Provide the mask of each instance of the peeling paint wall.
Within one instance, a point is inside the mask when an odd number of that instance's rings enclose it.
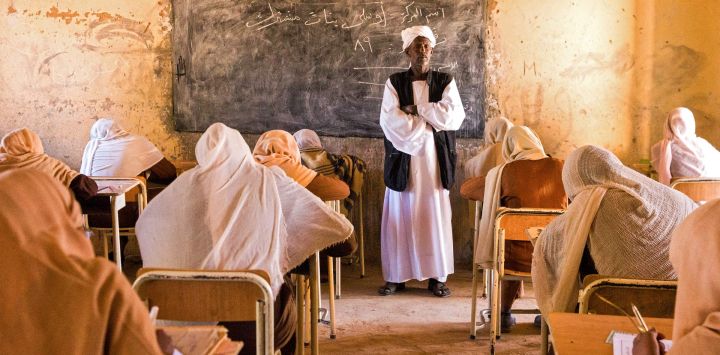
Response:
[[[505,115],[516,123],[529,125],[539,132],[551,154],[563,158],[577,146],[590,143],[608,147],[629,163],[648,156],[649,146],[659,139],[665,113],[674,106],[686,105],[695,111],[700,135],[720,146],[719,108],[715,103],[719,87],[720,27],[720,2],[706,1],[621,0],[613,1],[528,0],[488,1],[486,17],[488,116]],[[172,119],[171,0],[107,1],[5,1],[0,1],[0,44],[3,54],[0,66],[0,134],[25,125],[41,134],[47,152],[78,168],[90,127],[98,117],[110,116],[120,120],[128,130],[146,135],[171,159],[191,159],[199,135],[175,133]],[[381,140],[356,138],[322,138],[329,150],[362,156],[369,164],[365,201],[367,259],[379,260],[379,226],[383,201],[382,165],[383,149]],[[462,263],[471,260],[471,207],[458,196],[458,183],[451,193],[456,261]],[[459,140],[459,158],[462,163],[476,152],[479,140]],[[247,135],[251,147],[258,136]],[[458,180],[464,179],[460,165]]]
[[[667,112],[675,106],[686,106],[695,111],[699,135],[720,146],[718,122],[720,111],[713,99],[718,91],[718,60],[720,56],[717,17],[720,13],[720,3],[713,1],[618,0],[614,1],[549,0],[489,1],[487,12],[487,48],[488,116],[505,115],[514,122],[531,126],[540,134],[549,153],[562,158],[578,146],[594,143],[610,149],[629,165],[649,156],[650,146],[661,138],[664,119]]]

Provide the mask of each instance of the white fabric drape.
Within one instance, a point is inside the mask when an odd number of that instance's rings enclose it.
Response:
[[[474,243],[474,263],[483,268],[492,268],[494,244],[494,223],[497,210],[500,206],[502,173],[508,163],[518,160],[539,160],[547,157],[539,138],[530,128],[523,126],[513,126],[507,133],[504,140],[500,146],[505,162],[489,171],[485,179],[485,189],[483,197],[483,207],[478,236]]]
[[[131,134],[123,129],[116,121],[108,118],[101,118],[91,127],[90,139],[84,150],[80,172],[86,175],[95,176],[136,177],[163,159],[163,155],[147,138]]]
[[[269,273],[273,290],[276,295],[283,281],[283,275],[316,251],[346,239],[352,232],[352,225],[341,215],[331,210],[320,200],[304,188],[290,179],[278,168],[267,168],[255,162],[249,148],[238,131],[231,129],[220,123],[214,123],[201,137],[196,147],[198,166],[182,174],[150,203],[139,219],[136,226],[142,257],[146,267],[194,268],[231,270],[244,269],[261,269]]]
[[[720,152],[704,139],[696,136],[694,116],[690,110],[682,106],[673,110],[668,114],[664,128],[664,138],[653,146],[651,151],[653,164],[656,168],[661,183],[669,185],[672,177],[720,177]]]
[[[669,260],[670,235],[674,229],[696,206],[688,197],[624,166],[617,157],[607,150],[593,146],[584,146],[569,154],[563,168],[563,182],[565,190],[572,201],[565,213],[552,221],[540,236],[534,250],[532,269],[532,275],[538,303],[543,314],[555,311],[571,311],[577,303],[578,269],[584,249],[587,244],[592,259],[599,274],[622,277],[653,279],[674,279],[676,275]]]
[[[315,131],[308,129],[302,129],[292,134],[297,143],[298,147],[301,152],[307,149],[323,149],[322,144],[319,137]]]
[[[465,115],[454,79],[446,88],[440,102],[429,103],[429,85],[423,81],[412,82],[414,102],[418,108],[418,115],[408,115],[401,111],[397,93],[388,79],[386,83],[380,118],[380,124],[385,135],[397,149],[411,155],[408,187],[401,193],[386,188],[381,226],[381,250],[384,280],[391,282],[402,282],[413,279],[437,278],[441,281],[454,271],[450,199],[449,192],[442,187],[432,127],[438,130],[457,130],[463,122]]]
[[[465,173],[466,179],[481,176],[486,176],[490,169],[505,162],[502,153],[501,144],[508,130],[513,127],[513,123],[504,117],[500,117],[495,119],[490,120],[485,127],[484,134],[484,148],[474,157],[468,160],[465,164]]]
[[[720,277],[720,225],[717,221],[720,214],[720,200],[714,200],[698,208],[674,231],[670,248],[670,259],[678,274],[678,285],[672,337],[673,346],[670,352],[681,354],[720,353]]]

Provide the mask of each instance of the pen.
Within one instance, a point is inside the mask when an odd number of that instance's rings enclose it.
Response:
[[[633,312],[634,312],[635,316],[639,323],[642,327],[644,329],[643,332],[648,332],[649,330],[648,326],[647,325],[639,311],[637,307],[633,304],[631,304]]]

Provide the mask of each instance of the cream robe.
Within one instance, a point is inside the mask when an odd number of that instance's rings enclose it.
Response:
[[[459,129],[465,117],[463,106],[454,80],[446,87],[440,102],[429,103],[429,85],[424,81],[412,82],[414,102],[417,106],[418,115],[408,115],[400,110],[399,97],[391,82],[387,79],[380,115],[380,124],[386,137],[399,150],[412,156],[408,184],[404,192],[399,192],[386,188],[381,226],[381,254],[384,280],[390,282],[402,282],[412,279],[423,280],[429,278],[436,278],[443,282],[448,275],[454,272],[453,243],[449,191],[442,186],[432,129],[450,131]]]

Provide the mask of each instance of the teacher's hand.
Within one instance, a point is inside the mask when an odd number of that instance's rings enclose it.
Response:
[[[406,105],[408,106],[403,106],[399,108],[404,112],[404,113],[412,115],[416,115],[418,114],[416,105]]]
[[[664,346],[659,340],[664,339],[664,335],[656,331],[655,328],[651,328],[648,332],[642,333],[636,336],[633,342],[633,355],[654,355],[658,354],[660,355],[665,354]]]

